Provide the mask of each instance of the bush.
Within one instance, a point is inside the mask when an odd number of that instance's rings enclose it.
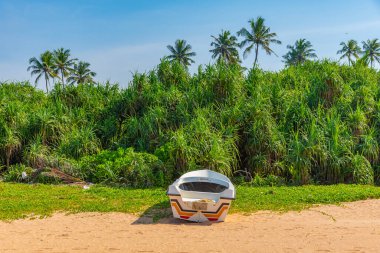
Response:
[[[82,158],[79,165],[82,174],[86,180],[95,183],[118,184],[127,186],[140,187],[162,186],[166,184],[165,175],[161,161],[156,156],[146,153],[135,152],[132,148],[124,149],[120,148],[115,151],[103,151],[96,155],[88,156]]]
[[[374,182],[374,172],[369,161],[363,156],[361,155],[356,155],[352,158],[351,162],[353,177],[353,182],[357,184],[373,184]]]
[[[21,164],[16,164],[11,166],[3,176],[3,180],[7,182],[22,182],[49,184],[56,184],[61,183],[61,179],[55,176],[50,174],[48,169],[45,171],[39,171]],[[34,173],[38,172],[38,174]],[[23,175],[24,172],[24,177]]]
[[[257,173],[250,183],[253,186],[281,186],[286,185],[286,183],[285,179],[274,175],[269,175],[266,177],[260,177]]]
[[[10,167],[7,171],[3,176],[3,180],[7,182],[28,182],[30,178],[30,176],[33,172],[33,169],[22,164],[17,164],[10,166]],[[26,177],[24,178],[23,179],[22,173],[26,173]]]
[[[82,156],[93,154],[98,152],[100,144],[98,139],[95,134],[94,130],[90,127],[85,127],[83,128],[75,128],[73,129],[65,135],[64,135],[58,148],[59,153],[69,158],[79,159]]]

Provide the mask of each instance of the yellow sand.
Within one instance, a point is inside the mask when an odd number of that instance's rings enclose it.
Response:
[[[198,224],[181,221],[170,218],[161,220],[158,224],[150,224],[149,219],[139,219],[131,215],[116,213],[101,214],[97,213],[84,213],[72,215],[57,214],[50,218],[33,220],[18,220],[10,223],[0,222],[0,252],[151,252],[321,252],[380,252],[380,200],[368,200],[344,204],[340,206],[322,206],[299,212],[290,212],[283,214],[268,212],[260,212],[249,216],[237,215],[228,215],[225,223],[208,223]],[[145,221],[149,224],[140,224]]]

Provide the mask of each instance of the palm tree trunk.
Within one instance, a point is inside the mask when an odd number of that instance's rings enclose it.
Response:
[[[256,66],[258,55],[258,46],[260,45],[256,44],[255,53],[254,67],[253,65],[254,69]]]
[[[64,78],[63,72],[61,69],[62,83],[63,89],[65,87]]]
[[[48,87],[48,79],[46,75],[45,76],[45,80],[46,90],[47,94],[49,92]]]

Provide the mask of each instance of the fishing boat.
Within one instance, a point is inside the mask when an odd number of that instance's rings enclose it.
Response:
[[[173,215],[176,218],[182,219],[195,222],[214,221],[224,221],[230,207],[231,201],[235,199],[235,189],[229,178],[219,173],[209,170],[198,170],[186,173],[169,186],[167,193],[169,197]]]

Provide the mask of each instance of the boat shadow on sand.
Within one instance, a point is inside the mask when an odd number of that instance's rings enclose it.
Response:
[[[168,207],[169,201],[164,201],[154,205],[150,207],[141,214],[131,225],[148,225],[163,224],[174,225],[205,226],[209,226],[219,222],[205,222],[199,223],[187,221],[175,218],[172,216],[172,212],[170,207]]]

